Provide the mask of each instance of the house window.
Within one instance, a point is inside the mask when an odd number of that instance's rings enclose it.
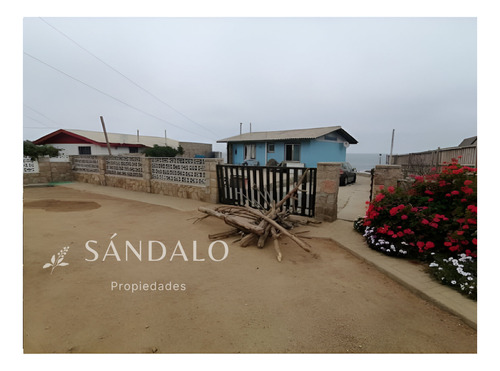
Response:
[[[275,144],[273,143],[268,143],[267,148],[267,152],[270,153],[274,153],[275,151]]]
[[[285,161],[295,161],[300,162],[300,144],[286,144],[285,147]]]
[[[129,153],[138,153],[138,147],[129,147]]]
[[[244,150],[245,148],[244,156],[245,160],[251,159],[255,159],[256,157],[256,144],[245,144]]]
[[[80,146],[79,145],[78,150],[79,155],[91,155],[91,147],[89,146]]]

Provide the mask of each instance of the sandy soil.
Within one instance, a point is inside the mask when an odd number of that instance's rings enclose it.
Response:
[[[206,218],[193,225],[194,218],[202,216],[198,211],[183,212],[165,207],[59,187],[26,188],[24,194],[24,348],[26,353],[128,353],[132,352],[185,353],[443,353],[461,353],[476,352],[476,332],[458,319],[423,300],[333,243],[319,239],[310,240],[314,254],[306,253],[291,241],[282,240],[283,262],[277,262],[271,243],[261,250],[254,247],[242,248],[228,238],[229,252],[227,258],[219,262],[212,261],[208,253],[208,234],[228,230],[227,226],[216,218]],[[166,246],[167,256],[161,261],[148,261],[148,241],[160,241]],[[157,284],[157,290],[138,291],[111,289],[113,282],[124,284]],[[42,269],[65,245],[70,247],[63,261],[70,265]],[[126,240],[137,249],[142,240],[142,262],[129,249],[126,261]],[[179,240],[189,261],[178,255],[169,260]],[[120,262],[111,249],[103,262],[112,235]],[[84,246],[90,240],[96,241],[88,245],[100,255],[97,261],[89,261],[96,256]],[[222,258],[222,245],[218,244],[213,251],[214,259]],[[193,241],[197,241],[197,257],[206,261],[193,261]],[[153,258],[160,257],[159,244],[154,245]],[[171,291],[158,291],[160,283],[170,287]]]

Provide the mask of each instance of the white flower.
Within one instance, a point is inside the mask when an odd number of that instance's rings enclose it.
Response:
[[[429,267],[432,267],[430,268],[434,267],[438,267],[439,265],[437,263],[433,262],[429,264]]]

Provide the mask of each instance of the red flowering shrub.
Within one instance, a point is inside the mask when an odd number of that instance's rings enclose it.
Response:
[[[364,233],[370,246],[389,254],[410,257],[418,257],[426,259],[431,252],[452,255],[464,253],[475,258],[477,254],[477,169],[459,165],[457,159],[453,159],[451,164],[444,167],[440,173],[434,172],[424,176],[414,176],[414,182],[408,191],[392,187],[379,193],[369,205],[365,218],[358,222],[357,229]]]
[[[436,172],[423,176],[414,176],[414,182],[408,190],[391,187],[378,193],[372,202],[368,202],[368,207],[365,217],[355,222],[355,228],[362,233],[370,247],[389,255],[426,260],[431,262],[429,266],[434,276],[443,283],[452,286],[475,300],[477,283],[476,265],[477,251],[477,169],[459,165],[457,159],[453,159],[451,164],[444,167],[440,173]]]

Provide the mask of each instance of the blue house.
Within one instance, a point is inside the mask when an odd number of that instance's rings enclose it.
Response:
[[[278,163],[284,162],[287,166],[295,166],[316,167],[318,162],[344,162],[346,158],[346,150],[349,145],[359,143],[354,138],[339,126],[294,130],[243,133],[239,135],[219,140],[218,143],[227,143],[227,160],[229,164],[239,165],[244,164],[265,166],[272,158]]]

